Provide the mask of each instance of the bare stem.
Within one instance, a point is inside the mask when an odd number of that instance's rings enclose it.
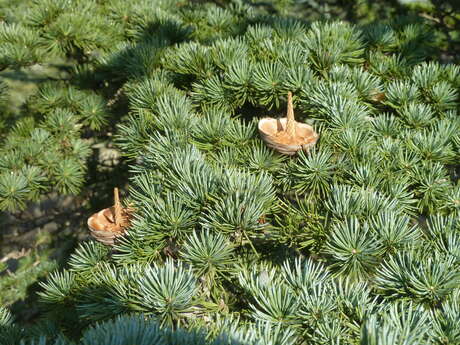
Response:
[[[261,257],[260,256],[253,244],[249,237],[243,229],[242,232],[245,236],[248,241],[250,246],[256,255],[257,257]]]

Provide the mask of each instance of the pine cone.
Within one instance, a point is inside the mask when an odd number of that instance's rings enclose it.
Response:
[[[130,220],[132,217],[132,209],[128,208],[122,208],[119,199],[118,188],[114,188],[114,198],[115,202],[113,207],[106,208],[94,214],[88,219],[87,223],[92,236],[98,241],[107,245],[113,245],[115,238],[123,235],[126,229],[130,224]]]
[[[294,116],[292,100],[292,93],[288,92],[288,102],[287,117],[279,119],[269,118],[264,118],[259,121],[258,127],[262,140],[270,147],[283,154],[290,155],[294,155],[297,151],[302,150],[307,151],[316,144],[319,136],[310,125],[303,123],[296,122]]]

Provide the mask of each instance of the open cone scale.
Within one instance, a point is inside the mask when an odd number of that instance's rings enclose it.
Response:
[[[290,155],[294,155],[297,151],[302,150],[307,151],[316,144],[319,137],[311,125],[295,121],[292,100],[292,94],[290,91],[288,95],[287,116],[279,119],[269,118],[264,118],[259,121],[258,127],[261,138],[268,146],[283,154]]]
[[[114,188],[114,206],[102,210],[92,215],[87,221],[88,227],[93,238],[102,243],[108,245],[113,245],[116,237],[118,237],[124,234],[125,230],[130,224],[132,210],[122,207],[119,198],[118,188]]]

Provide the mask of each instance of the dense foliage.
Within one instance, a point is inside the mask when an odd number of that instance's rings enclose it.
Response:
[[[84,183],[86,165],[91,143],[112,138],[129,165],[129,198],[125,202],[135,208],[135,218],[126,234],[111,248],[91,240],[80,244],[68,262],[68,267],[49,275],[39,294],[47,315],[36,327],[25,329],[13,323],[7,309],[0,310],[0,339],[7,343],[40,344],[287,344],[460,344],[460,170],[459,65],[436,61],[440,31],[433,31],[430,22],[408,16],[356,26],[345,21],[307,21],[305,16],[313,2],[282,1],[259,4],[234,0],[225,6],[176,0],[140,1],[42,1],[22,11],[23,2],[2,12],[0,64],[5,68],[18,68],[59,59],[68,70],[66,78],[43,83],[22,109],[12,131],[4,131],[0,159],[0,210],[16,211],[52,188],[63,193],[78,193]],[[287,91],[293,92],[296,117],[313,125],[321,137],[314,150],[287,158],[267,148],[257,134],[257,120],[266,115],[279,116],[285,111]]]

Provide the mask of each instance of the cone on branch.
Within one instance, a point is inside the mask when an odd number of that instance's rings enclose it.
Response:
[[[118,188],[114,188],[114,206],[102,210],[92,215],[87,222],[92,237],[98,241],[106,245],[113,245],[116,237],[122,236],[124,234],[125,230],[130,224],[130,220],[132,216],[132,209],[128,208],[123,208],[119,199],[119,193]]]
[[[269,118],[264,118],[259,121],[258,128],[261,138],[267,145],[269,147],[283,154],[290,155],[294,155],[297,151],[302,150],[307,151],[316,144],[319,137],[313,128],[313,127],[307,124],[298,122],[295,120],[292,101],[292,93],[288,91],[287,116],[279,119]]]

